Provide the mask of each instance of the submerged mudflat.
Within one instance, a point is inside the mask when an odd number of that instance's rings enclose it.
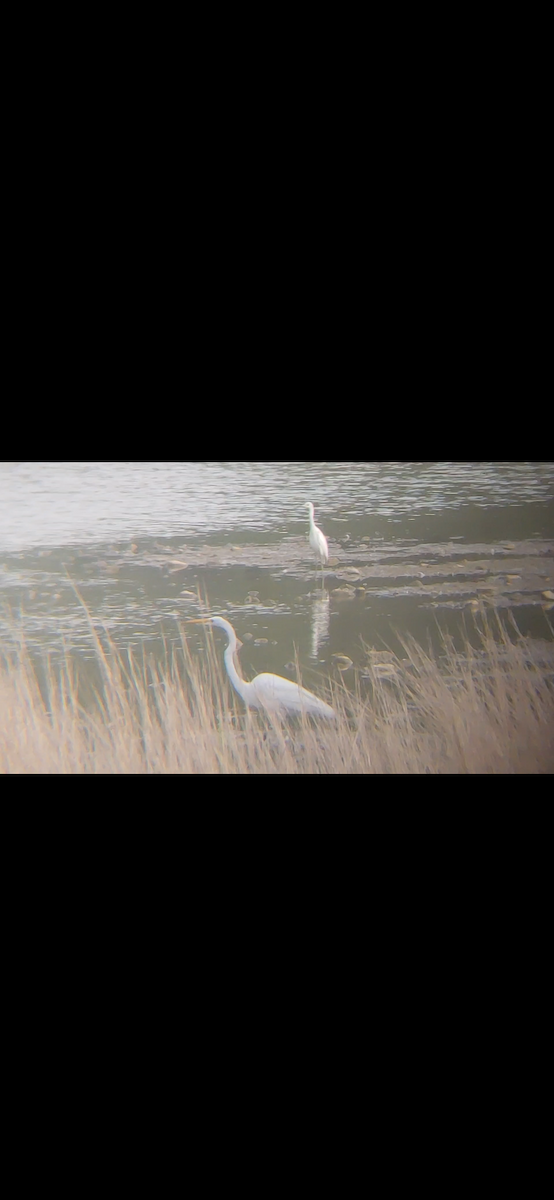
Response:
[[[363,664],[364,644],[377,652],[399,647],[402,634],[411,634],[424,644],[441,629],[453,634],[495,610],[516,622],[526,638],[551,639],[554,586],[554,463],[514,462],[386,462],[202,462],[0,463],[0,641],[8,645],[16,627],[34,653],[69,648],[88,658],[93,653],[91,628],[107,630],[117,644],[160,656],[179,639],[179,624],[198,613],[199,602],[229,616],[245,646],[240,655],[246,675],[269,669],[281,674],[298,657],[303,667],[325,672],[342,668],[346,679]],[[329,540],[330,560],[325,574],[317,571],[308,543],[307,500],[316,504],[315,519]],[[202,654],[202,636],[190,631],[191,641]]]
[[[7,639],[16,621],[33,647],[55,649],[61,645],[90,647],[89,620],[80,600],[85,602],[92,620],[105,627],[120,644],[153,646],[162,637],[177,637],[177,621],[197,613],[200,596],[215,610],[227,612],[248,645],[242,655],[256,669],[279,669],[296,654],[326,664],[338,653],[358,662],[361,640],[376,647],[389,641],[391,627],[420,635],[439,614],[475,614],[484,609],[514,610],[525,633],[547,640],[554,595],[554,540],[523,539],[513,542],[458,542],[373,541],[370,537],[330,539],[330,561],[324,573],[316,570],[305,537],[289,536],[274,541],[225,542],[173,539],[139,539],[124,545],[56,547],[5,556],[0,566],[1,631]]]

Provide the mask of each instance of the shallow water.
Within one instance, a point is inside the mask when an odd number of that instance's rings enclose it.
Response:
[[[213,610],[227,615],[245,644],[240,656],[246,678],[264,669],[290,675],[296,651],[307,681],[311,672],[334,670],[332,654],[347,654],[359,669],[367,662],[363,642],[375,649],[399,645],[396,635],[409,632],[424,640],[440,627],[459,630],[462,616],[471,625],[485,609],[513,610],[522,631],[535,638],[550,639],[551,607],[543,592],[554,591],[554,463],[463,463],[449,462],[105,463],[0,463],[0,634],[5,645],[19,623],[32,650],[73,648],[85,657],[93,654],[89,620],[75,592],[76,587],[97,627],[105,627],[117,643],[159,652],[163,636],[170,645],[178,640],[178,621],[198,613],[197,589],[208,595]],[[307,541],[307,500],[316,504],[316,520],[329,538],[331,561],[323,579],[316,572]],[[203,634],[190,630],[201,652]]]

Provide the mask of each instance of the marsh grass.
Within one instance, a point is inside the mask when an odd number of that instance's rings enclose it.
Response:
[[[395,656],[386,675],[370,662],[365,676],[349,692],[341,682],[330,684],[327,695],[340,716],[335,725],[296,718],[283,722],[259,713],[246,713],[224,674],[221,646],[207,629],[203,653],[192,653],[184,626],[177,652],[167,652],[161,661],[118,651],[105,633],[101,637],[90,622],[100,684],[84,703],[76,665],[68,653],[55,666],[49,660],[38,669],[21,639],[0,665],[0,772],[5,773],[199,773],[208,774],[291,773],[546,773],[554,767],[554,692],[551,673],[533,661],[528,642],[514,627],[495,618],[492,628],[481,611],[477,638],[466,633],[461,650],[445,635],[439,651],[423,648],[410,638],[402,638],[404,657]]]

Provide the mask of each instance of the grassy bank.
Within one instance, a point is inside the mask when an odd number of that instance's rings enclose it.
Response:
[[[164,665],[131,659],[94,636],[101,684],[92,702],[83,705],[72,659],[38,672],[22,644],[5,658],[0,668],[0,773],[474,773],[551,772],[554,766],[554,689],[547,671],[534,663],[527,640],[498,623],[491,630],[481,617],[478,649],[467,638],[461,650],[445,640],[441,652],[426,651],[412,641],[404,641],[404,654],[384,670],[369,665],[363,686],[352,693],[335,684],[327,696],[340,714],[336,726],[273,721],[256,713],[246,714],[224,677],[221,649],[207,634],[207,653],[193,657],[183,636],[181,653]]]

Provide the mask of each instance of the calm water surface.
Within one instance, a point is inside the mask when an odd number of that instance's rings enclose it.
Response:
[[[459,630],[462,615],[470,618],[477,603],[513,611],[522,631],[547,640],[552,613],[543,592],[554,589],[554,462],[440,462],[0,462],[0,634],[7,645],[18,622],[33,650],[72,647],[84,657],[92,655],[90,627],[73,588],[77,587],[98,627],[105,627],[119,644],[158,651],[162,634],[170,644],[178,638],[177,620],[197,613],[196,589],[206,591],[214,611],[226,614],[245,643],[241,658],[246,677],[269,668],[285,675],[297,649],[303,670],[329,673],[333,653],[348,653],[357,668],[366,660],[362,642],[375,649],[396,644],[396,632],[411,632],[421,639],[441,626]],[[317,579],[307,540],[307,500],[316,504],[316,520],[329,538],[331,562],[323,583]]]

